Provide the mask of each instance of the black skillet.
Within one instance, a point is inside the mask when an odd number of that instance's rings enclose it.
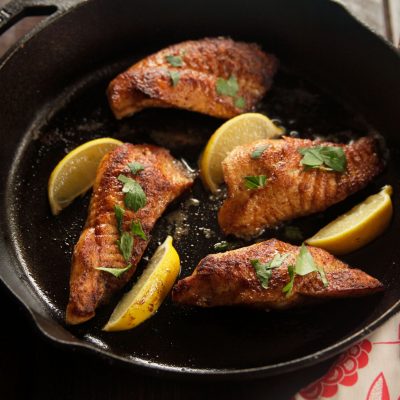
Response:
[[[47,337],[70,346],[90,349],[98,353],[153,372],[208,377],[259,377],[305,367],[336,355],[376,328],[400,307],[399,184],[400,168],[400,58],[395,49],[358,22],[336,2],[308,0],[250,0],[244,3],[230,0],[158,1],[62,1],[14,1],[1,12],[0,33],[23,15],[38,13],[52,14],[7,54],[0,63],[0,171],[2,203],[1,208],[0,275],[3,282],[28,309],[39,328]],[[51,216],[46,196],[47,180],[52,169],[65,153],[77,145],[95,137],[114,136],[127,141],[156,143],[168,147],[175,156],[195,166],[199,152],[209,136],[222,121],[188,112],[173,110],[148,110],[120,122],[115,121],[108,108],[104,93],[108,81],[134,61],[167,45],[187,39],[220,35],[258,43],[278,56],[282,65],[273,88],[259,108],[271,117],[278,118],[292,136],[310,137],[323,136],[345,141],[375,129],[384,136],[390,155],[386,171],[360,193],[324,213],[293,222],[305,237],[388,182],[393,185],[395,210],[393,221],[385,234],[364,248],[342,259],[382,280],[386,288],[384,294],[358,299],[334,301],[312,307],[278,313],[236,309],[193,309],[174,306],[169,298],[155,316],[134,330],[120,333],[103,333],[101,328],[118,300],[101,310],[93,321],[79,327],[67,328],[63,321],[68,295],[68,281],[71,252],[85,220],[89,195],[77,200],[57,217]],[[223,239],[215,223],[216,204],[197,182],[192,191],[170,207],[156,226],[146,257],[150,256],[167,232],[175,234],[177,248],[181,255],[184,277],[206,253],[214,252],[213,245]],[[173,226],[178,213],[186,215],[186,231],[179,235]],[[298,244],[302,238],[288,237],[283,228],[275,232],[267,232],[264,237],[274,236]],[[199,206],[192,205],[191,197],[201,200]]]

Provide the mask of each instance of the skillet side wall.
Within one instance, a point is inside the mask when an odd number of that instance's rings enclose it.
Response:
[[[225,0],[219,1],[198,0],[186,2],[176,0],[153,2],[114,0],[99,0],[86,3],[46,27],[17,50],[12,57],[0,68],[0,135],[2,142],[0,149],[0,167],[1,191],[3,202],[0,212],[3,240],[0,244],[1,275],[15,293],[40,315],[45,317],[49,314],[25,276],[14,253],[12,241],[19,239],[9,237],[8,218],[13,212],[13,188],[18,182],[18,175],[9,172],[18,151],[23,151],[35,135],[35,123],[61,105],[53,103],[66,88],[92,71],[132,54],[141,54],[145,48],[156,50],[166,45],[186,39],[208,36],[229,35],[236,39],[253,41],[261,44],[264,49],[275,52],[285,65],[293,66],[297,71],[338,97],[345,99],[356,109],[368,117],[370,122],[387,138],[391,146],[400,147],[398,110],[400,103],[400,59],[397,53],[366,29],[355,22],[339,5],[325,1],[305,0],[248,1],[244,10],[242,3]],[[51,321],[54,337],[78,342],[73,336]],[[388,307],[398,299],[389,293]]]

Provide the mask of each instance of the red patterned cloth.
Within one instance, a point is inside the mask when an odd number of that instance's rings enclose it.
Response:
[[[366,339],[356,344],[340,357],[325,375],[301,390],[293,399],[297,400],[321,400],[325,399],[336,400],[400,400],[400,313],[393,317]]]

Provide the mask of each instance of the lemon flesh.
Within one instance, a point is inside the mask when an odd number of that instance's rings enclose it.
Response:
[[[228,153],[238,146],[252,142],[257,140],[276,137],[282,135],[283,130],[275,125],[268,117],[258,113],[245,113],[231,119],[218,128],[210,138],[200,158],[199,165],[201,178],[206,187],[215,193],[218,189],[219,185],[223,182],[223,174],[221,162],[225,159]]]
[[[388,226],[391,220],[393,212],[393,208],[391,199],[392,191],[392,187],[387,185],[382,188],[380,192],[369,197],[361,203],[354,207],[348,212],[339,217],[327,225],[312,237],[306,240],[307,244],[325,249],[333,254],[338,255],[349,253],[362,247],[383,233]]]
[[[122,144],[121,141],[111,138],[100,138],[84,143],[67,154],[57,165],[51,173],[48,184],[48,197],[53,215],[57,215],[60,211],[66,207],[77,197],[83,194],[90,189],[94,182],[98,165],[105,154]]]
[[[167,296],[180,272],[180,261],[179,256],[172,244],[172,237],[168,236],[162,245],[159,246],[149,262],[145,270],[137,282],[128,293],[125,294],[114,310],[108,322],[103,329],[106,331],[116,331],[127,330],[135,327],[155,314],[165,298]]]

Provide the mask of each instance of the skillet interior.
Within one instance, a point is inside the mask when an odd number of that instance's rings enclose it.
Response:
[[[71,250],[78,237],[86,215],[88,196],[77,201],[57,218],[51,217],[46,198],[46,184],[51,169],[66,151],[93,137],[113,135],[128,141],[153,142],[170,147],[175,156],[186,158],[194,167],[199,150],[220,121],[188,112],[167,110],[148,110],[126,121],[115,122],[105,102],[104,90],[109,79],[136,59],[165,45],[184,39],[223,34],[260,43],[265,49],[274,51],[286,66],[279,74],[275,86],[262,107],[271,116],[280,117],[289,130],[297,130],[303,135],[342,133],[350,127],[357,134],[365,132],[365,125],[356,113],[342,106],[332,98],[341,94],[352,103],[352,110],[360,111],[384,134],[391,149],[391,160],[385,173],[364,191],[321,215],[305,219],[298,223],[306,236],[387,182],[395,187],[395,200],[399,187],[399,156],[393,103],[400,90],[389,99],[379,93],[390,94],[400,86],[398,77],[389,74],[400,61],[375,38],[355,24],[335,5],[329,10],[341,20],[343,29],[353,32],[352,37],[380,53],[386,51],[386,74],[376,75],[371,67],[363,63],[364,51],[354,56],[343,46],[335,46],[328,30],[319,39],[308,28],[310,21],[321,26],[326,15],[321,7],[321,21],[313,21],[314,8],[305,6],[300,22],[293,9],[295,2],[286,2],[285,11],[275,2],[254,2],[254,8],[246,17],[255,23],[243,25],[241,9],[219,2],[219,14],[229,10],[223,25],[217,17],[208,15],[207,2],[191,3],[190,10],[176,0],[155,16],[146,3],[131,7],[124,2],[114,2],[111,11],[105,2],[97,1],[77,9],[35,37],[2,68],[0,78],[8,98],[0,94],[0,107],[7,112],[0,116],[4,145],[1,160],[3,180],[9,175],[2,224],[10,257],[4,254],[3,273],[17,290],[23,288],[13,274],[22,279],[25,298],[39,314],[48,316],[61,324],[68,294],[68,281]],[[368,298],[333,302],[311,308],[280,313],[265,313],[246,310],[191,310],[174,307],[169,300],[155,317],[133,331],[113,334],[101,333],[100,328],[110,314],[112,306],[103,309],[92,323],[70,330],[74,336],[134,363],[150,363],[161,368],[185,368],[198,370],[239,371],[250,367],[276,371],[285,363],[321,352],[359,332],[391,309],[398,300],[400,255],[396,245],[396,232],[399,228],[398,202],[396,202],[395,218],[389,230],[371,245],[343,259],[385,282],[387,289],[384,294]],[[210,202],[198,182],[191,196],[200,199],[200,207],[190,206],[190,201],[173,204],[166,215],[183,208],[190,221],[190,232],[175,243],[183,261],[183,275],[188,275],[200,258],[212,250],[212,245],[220,239],[215,223],[215,202]],[[156,226],[149,255],[171,227],[171,219],[163,218]],[[331,91],[331,96],[324,95],[310,80]],[[318,57],[327,42],[332,44],[325,57]],[[70,340],[69,334],[58,328],[56,336]],[[300,37],[287,35],[288,26],[301,33]],[[309,80],[303,81],[295,77],[294,67]],[[54,51],[49,55],[43,50],[50,42]],[[38,63],[24,64],[34,53]],[[360,63],[360,71],[355,78],[352,68]],[[175,6],[180,10],[179,17],[168,8]],[[66,35],[72,23],[77,30]],[[146,17],[157,30],[144,23]],[[106,31],[100,27],[111,24],[112,28]],[[366,80],[367,75],[376,77],[376,81]],[[16,70],[19,84],[14,83]],[[55,37],[64,43],[56,45]],[[206,17],[207,27],[201,23]]]

